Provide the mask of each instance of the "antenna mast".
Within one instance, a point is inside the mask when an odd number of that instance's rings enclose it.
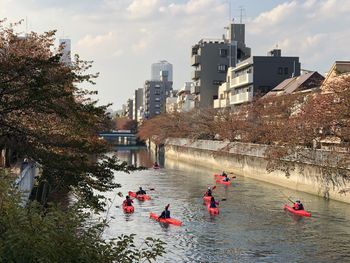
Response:
[[[229,8],[229,21],[231,21],[231,0],[228,0]]]
[[[242,6],[239,7],[240,13],[240,24],[242,24],[243,20],[243,11],[245,11],[244,7]]]

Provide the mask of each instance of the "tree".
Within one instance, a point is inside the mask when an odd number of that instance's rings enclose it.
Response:
[[[151,261],[164,254],[164,243],[158,239],[146,238],[138,249],[134,242],[134,235],[123,235],[110,240],[103,239],[102,235],[107,224],[106,220],[95,220],[87,210],[80,207],[78,203],[70,207],[64,209],[51,203],[44,211],[38,203],[32,202],[26,207],[20,206],[20,198],[19,194],[14,187],[13,179],[4,172],[4,170],[0,170],[0,262],[31,262],[35,263],[76,262],[97,262],[110,263],[114,262],[125,263]]]
[[[5,26],[1,20],[0,27],[0,135],[1,148],[13,148],[23,156],[30,157],[42,165],[43,171],[39,179],[49,183],[53,191],[69,190],[74,192],[92,206],[100,209],[104,206],[100,198],[94,194],[93,190],[106,191],[119,185],[113,183],[113,170],[122,170],[127,172],[133,167],[128,167],[126,163],[119,163],[117,159],[105,155],[109,150],[109,146],[98,137],[98,132],[111,128],[111,121],[106,113],[107,106],[97,106],[97,101],[92,100],[89,96],[97,92],[80,88],[85,83],[95,84],[93,80],[99,75],[84,73],[91,68],[91,62],[82,61],[77,55],[70,66],[60,62],[61,52],[53,48],[54,44],[55,30],[39,34],[32,32],[23,37],[19,36],[15,31],[16,25]]]

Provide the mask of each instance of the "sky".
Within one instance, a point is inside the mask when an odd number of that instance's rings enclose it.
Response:
[[[350,60],[350,0],[177,0],[0,0],[0,20],[6,17],[8,22],[15,22],[25,18],[26,22],[19,27],[19,31],[29,31],[42,32],[57,29],[57,38],[70,38],[72,42],[72,54],[79,54],[82,59],[94,61],[93,71],[101,73],[95,86],[90,88],[98,90],[97,98],[101,104],[113,103],[112,109],[117,110],[132,96],[135,89],[143,87],[144,81],[150,78],[151,64],[160,60],[166,60],[173,64],[174,80],[174,89],[179,89],[191,77],[190,56],[191,46],[203,38],[220,38],[225,32],[224,28],[229,22],[229,13],[236,21],[240,20],[241,7],[243,21],[246,25],[246,45],[252,48],[253,55],[266,55],[268,51],[277,46],[282,49],[282,55],[291,56],[299,56],[303,69],[316,70],[323,75],[335,60]]]

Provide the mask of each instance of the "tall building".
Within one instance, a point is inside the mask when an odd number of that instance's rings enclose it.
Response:
[[[61,49],[62,56],[60,60],[61,60],[61,62],[67,65],[71,65],[71,40],[69,39],[59,39],[59,45]]]
[[[227,28],[227,36],[224,35],[222,39],[203,39],[193,46],[192,45],[191,58],[191,64],[194,68],[192,75],[192,79],[195,83],[190,93],[197,95],[196,103],[195,107],[204,108],[213,107],[213,100],[218,98],[218,87],[225,81],[228,68],[233,67],[240,61],[250,57],[251,51],[245,44],[245,24],[234,24],[232,21]]]
[[[299,61],[299,57],[282,57],[280,49],[275,49],[270,51],[267,56],[254,56],[240,62],[234,67],[230,68],[227,77],[227,81],[220,86],[219,91],[219,97],[214,102],[214,108],[220,108],[236,106],[243,103],[251,101],[255,96],[262,96],[270,91],[283,81],[292,77],[300,76],[300,70],[301,66]]]
[[[133,119],[133,101],[132,99],[128,99],[127,101],[126,110],[126,117],[130,119],[130,120]]]
[[[143,89],[141,88],[135,90],[133,98],[133,120],[138,121],[139,121],[140,112],[140,108],[142,108],[143,104]]]
[[[168,81],[173,81],[173,65],[165,60],[161,60],[161,61],[152,64],[151,67],[151,79],[149,80],[156,81],[160,81],[161,79],[161,72],[163,71],[167,71],[168,73]]]
[[[170,96],[170,92],[172,91],[172,86],[173,82],[168,80],[168,71],[161,71],[161,76],[160,80],[147,80],[144,85],[144,104],[143,108],[144,112],[144,117],[148,119],[165,112],[166,98]]]

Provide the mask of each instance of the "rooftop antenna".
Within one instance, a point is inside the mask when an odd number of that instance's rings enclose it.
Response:
[[[231,0],[228,0],[229,10],[229,21],[231,21]]]
[[[240,13],[240,24],[242,24],[243,20],[243,11],[245,11],[244,7],[242,6],[239,7]]]
[[[28,31],[28,19],[27,15],[25,21],[26,25],[26,29],[25,34],[27,37]]]

